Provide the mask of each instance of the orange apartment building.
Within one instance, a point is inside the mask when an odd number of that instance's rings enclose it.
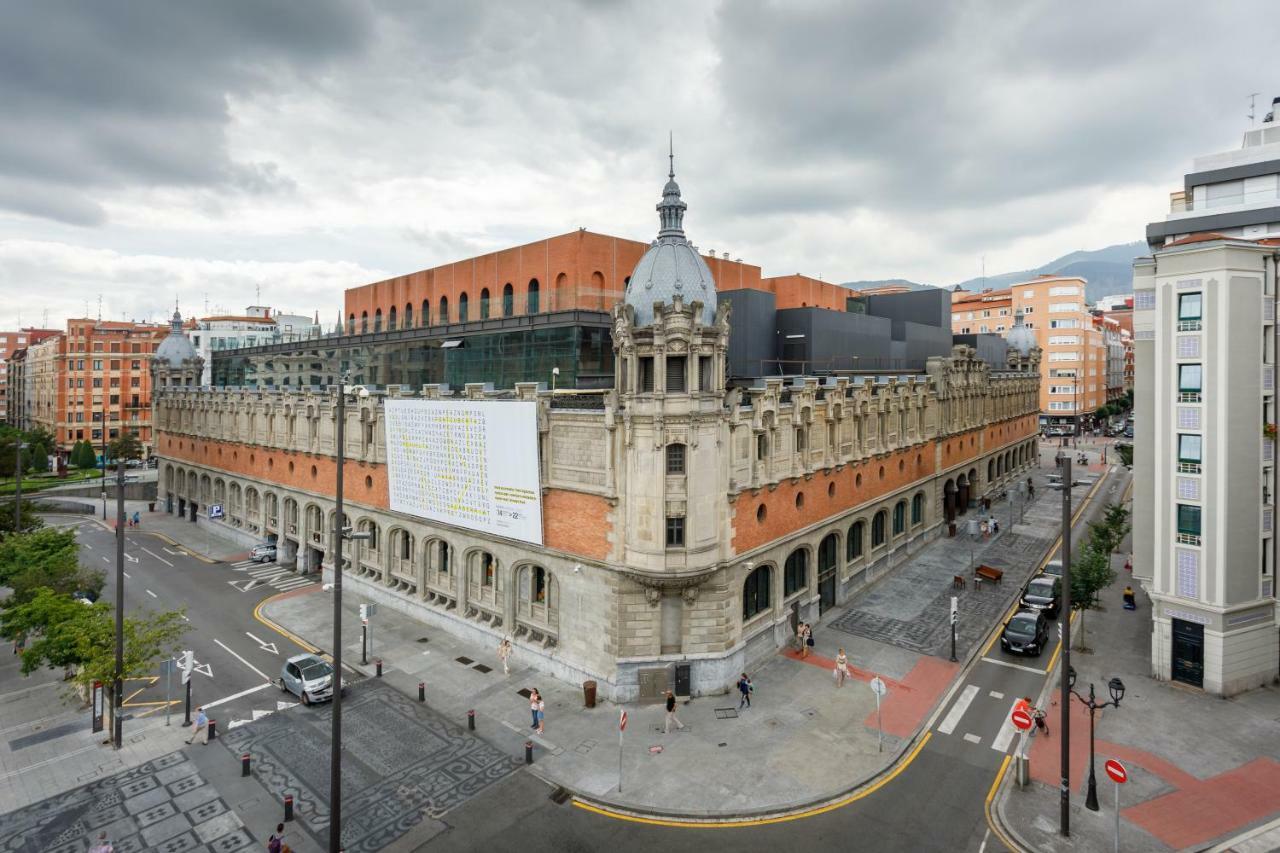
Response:
[[[152,446],[150,357],[167,332],[167,326],[70,318],[65,331],[28,348],[26,369],[31,380],[33,426],[44,427],[56,435],[58,452],[65,455],[78,440],[90,440],[97,448],[128,430],[137,434],[148,456]]]
[[[581,230],[357,287],[345,291],[344,312],[348,333],[363,333],[568,310],[608,311],[622,299],[630,274],[650,244]],[[718,292],[743,288],[773,292],[778,308],[815,306],[841,311],[848,309],[848,300],[861,294],[848,288],[799,274],[763,278],[760,267],[713,251],[701,252],[712,273]]]
[[[1025,324],[1033,330],[1041,350],[1040,419],[1042,427],[1062,429],[1089,422],[1093,412],[1107,402],[1107,350],[1102,329],[1097,327],[1085,301],[1086,282],[1083,278],[1043,275],[1007,288],[976,293],[957,291],[952,294],[952,332],[958,334],[1008,334],[1020,312]]]

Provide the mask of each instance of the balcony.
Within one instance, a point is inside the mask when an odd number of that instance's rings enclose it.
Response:
[[[1200,546],[1202,543],[1202,537],[1198,534],[1179,532],[1176,536],[1176,544]]]
[[[1187,319],[1185,320],[1179,320],[1177,324],[1177,331],[1181,332],[1202,331],[1202,321],[1199,319]]]
[[[1200,463],[1193,462],[1179,461],[1177,468],[1177,472],[1180,474],[1202,474],[1202,467]]]
[[[1202,395],[1200,391],[1179,391],[1177,402],[1182,403],[1202,403]]]

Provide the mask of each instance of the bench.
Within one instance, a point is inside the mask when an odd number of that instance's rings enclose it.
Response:
[[[998,584],[1002,583],[1003,571],[999,569],[986,565],[980,565],[974,570],[975,579],[979,581],[986,581]]]
[[[964,589],[966,586],[966,579],[961,575],[953,575],[953,589]]]

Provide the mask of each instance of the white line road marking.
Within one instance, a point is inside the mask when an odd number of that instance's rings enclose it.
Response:
[[[141,550],[154,558],[171,567],[174,567],[174,564],[144,547],[141,547]]]
[[[993,690],[989,692],[989,696],[994,699],[1001,700],[1003,699],[1005,694],[1001,692]]]
[[[181,556],[183,552],[179,550],[180,551],[175,551],[166,547],[161,550],[163,550],[170,555]]]
[[[970,733],[966,733],[963,737],[967,741],[971,743],[977,744],[981,744],[981,736]]]
[[[221,705],[260,691],[274,685],[269,680],[268,682],[245,690],[212,702],[204,703],[202,707],[207,709]]]
[[[976,685],[967,685],[937,729],[939,733],[948,735],[952,733],[977,694],[980,688]]]
[[[314,584],[316,581],[309,579],[295,579],[297,580],[284,581],[277,584],[273,584],[272,586],[282,591],[286,591],[297,588]]]
[[[987,842],[990,836],[990,828],[988,827],[984,835],[983,841],[981,843],[978,853],[985,853]]]
[[[982,661],[1040,675],[1044,675],[1047,670],[1039,669],[989,657],[983,657]]]
[[[270,682],[272,679],[227,646],[215,638],[214,642],[246,666],[261,676],[265,680]]]
[[[94,550],[92,546],[89,543],[85,542],[81,543],[82,547],[86,548],[90,550]]]
[[[124,555],[127,561],[135,563],[139,563],[139,559],[131,555],[126,552]]]
[[[1001,717],[1000,727],[996,735],[991,744],[991,748],[999,752],[1003,753],[1007,752],[1010,743],[1017,732],[1010,719],[1013,711],[1017,704],[1021,700],[1015,700],[1010,706],[1009,711]]]
[[[148,589],[144,591],[153,598],[158,598],[158,597],[155,593]]]
[[[127,572],[123,572],[123,574],[126,579],[130,579],[131,577]]]
[[[265,642],[248,632],[245,632],[250,639],[259,644],[261,650],[269,651],[273,654],[279,655],[278,650],[274,643]]]
[[[102,556],[101,559],[105,562],[110,562],[107,556]]]

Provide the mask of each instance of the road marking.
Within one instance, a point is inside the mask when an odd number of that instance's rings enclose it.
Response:
[[[171,567],[174,567],[174,564],[144,547],[140,546],[140,549],[154,558]]]
[[[215,638],[214,642],[238,660],[258,674],[268,682],[272,682],[272,679],[227,646]]]
[[[993,820],[991,806],[1000,785],[1006,773],[1012,757],[1006,755],[997,773],[985,800],[984,811],[988,826],[988,835],[993,831],[1009,851],[1014,851],[1021,849],[1008,839],[1005,835],[996,825]],[[984,846],[988,836],[984,836]]]
[[[158,597],[155,593],[148,589],[144,591],[153,598],[158,598]]]
[[[991,744],[991,748],[1000,752],[1007,752],[1010,743],[1017,732],[1010,720],[1013,711],[1021,700],[1019,698],[1012,703],[1008,712],[1001,717],[1000,727],[998,732]]]
[[[319,648],[309,643],[295,634],[288,631],[262,615],[261,610],[263,606],[281,596],[272,596],[258,602],[253,611],[253,615],[255,619],[272,630],[288,639],[303,649],[313,653],[320,652]]]
[[[983,662],[990,663],[1041,675],[1045,674],[1048,670],[1039,669],[994,658],[988,657],[982,657]]]
[[[128,572],[122,572],[123,576],[127,579],[131,579],[131,577]]]
[[[265,642],[248,632],[245,632],[248,637],[259,645],[260,649],[265,651],[269,651],[273,654],[277,655],[280,653],[274,643]]]
[[[257,692],[275,685],[269,681],[268,682],[245,690],[212,702],[204,703],[202,707],[206,709],[218,706]]]
[[[989,697],[994,699],[1001,700],[1004,698],[1004,693],[997,691],[989,691]]]
[[[88,544],[90,543],[84,542],[80,544],[83,545],[81,546],[90,550],[94,550],[92,545]]]
[[[966,733],[963,737],[965,741],[976,744],[980,744],[982,739],[979,735],[974,734],[970,733]]]
[[[980,689],[977,685],[967,685],[961,695],[937,729],[939,733],[948,735],[952,733]]]
[[[989,826],[980,845],[978,853],[985,853],[987,841],[988,841],[991,834]]]
[[[127,561],[135,563],[140,563],[139,559],[126,552],[124,555]]]
[[[166,547],[161,549],[165,551],[165,552],[171,555],[177,556],[181,556],[183,552],[181,550],[177,551],[172,550]]]
[[[107,556],[102,556],[101,559],[105,562],[109,562],[109,560]]]
[[[271,584],[272,587],[283,591],[287,591],[316,583],[315,581],[304,578],[300,578]]]

